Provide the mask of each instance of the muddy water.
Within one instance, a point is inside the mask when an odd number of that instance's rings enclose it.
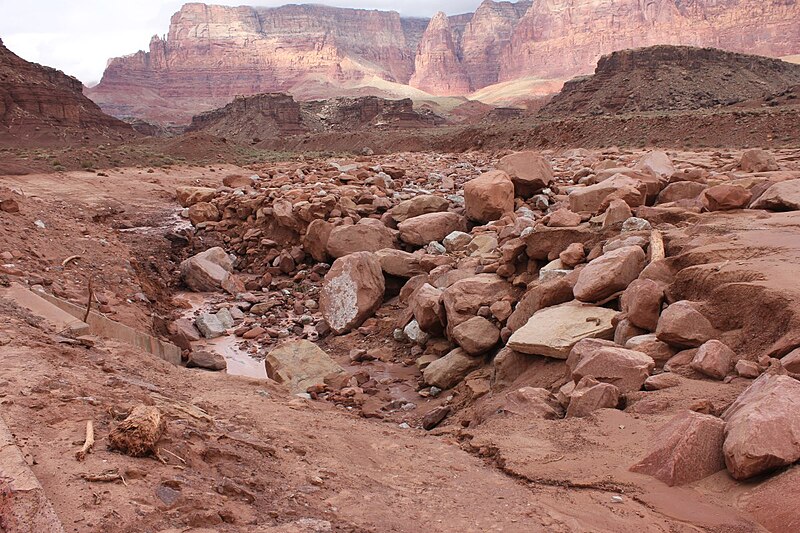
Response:
[[[200,341],[195,343],[204,350],[213,351],[222,355],[225,359],[227,363],[227,373],[233,375],[240,375],[255,378],[266,379],[267,377],[264,361],[255,358],[245,351],[238,348],[237,343],[242,341],[231,335],[227,335],[206,341]]]
[[[245,350],[239,348],[238,344],[243,341],[232,335],[226,335],[213,339],[204,339],[192,343],[193,350],[204,350],[218,353],[225,358],[227,365],[227,374],[238,375],[262,379],[267,379],[266,370],[263,360],[254,357]],[[178,292],[175,296],[188,302],[191,307],[181,314],[182,318],[193,320],[198,311],[214,311],[210,308],[206,309],[206,295],[200,293],[186,292]]]

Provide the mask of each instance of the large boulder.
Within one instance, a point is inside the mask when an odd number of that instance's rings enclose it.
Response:
[[[568,302],[573,300],[573,285],[567,277],[560,277],[547,282],[533,284],[530,289],[526,292],[517,304],[507,321],[507,327],[513,332],[525,325],[534,313],[544,308]]]
[[[207,202],[197,202],[188,208],[188,217],[192,225],[196,226],[204,222],[208,222],[210,221],[215,222],[220,220],[221,216],[218,209],[214,204]]]
[[[512,295],[514,290],[509,282],[495,274],[481,274],[469,277],[457,281],[445,289],[442,298],[446,312],[447,328],[448,334],[452,334],[452,329],[476,315],[479,309],[484,306],[489,306]]]
[[[753,382],[733,403],[721,416],[725,421],[725,440],[723,448],[726,465],[731,475],[736,479],[746,479],[794,463],[800,459],[800,410],[797,405],[800,394],[800,382],[788,376],[765,373]]]
[[[631,471],[653,476],[670,486],[681,485],[702,479],[725,468],[725,463],[722,451],[725,424],[720,418],[691,411],[684,411],[673,418],[663,427],[656,432],[653,438],[653,447],[646,457],[630,468]]]
[[[752,195],[747,189],[738,185],[722,184],[705,190],[702,197],[704,206],[710,211],[719,211],[732,210],[746,208],[751,201]]]
[[[471,372],[483,365],[483,358],[469,356],[461,347],[453,350],[443,357],[433,361],[423,370],[423,379],[426,384],[431,386],[435,386],[441,389],[447,389],[455,385],[463,379]]]
[[[779,182],[771,186],[749,206],[753,209],[763,209],[777,211],[793,211],[800,210],[800,179]]]
[[[526,324],[513,333],[506,346],[521,353],[546,356],[561,359],[566,359],[574,345],[579,341],[586,338],[612,338],[615,328],[612,321],[617,312],[613,310],[574,301],[540,310],[533,314]]]
[[[336,260],[325,277],[320,295],[320,307],[323,317],[335,334],[345,333],[359,326],[376,311],[383,301],[385,283],[379,259],[375,254],[368,252],[356,252]]]
[[[721,380],[725,378],[734,368],[736,358],[736,354],[727,346],[718,340],[712,339],[701,345],[690,364],[692,369],[714,379]]]
[[[215,198],[217,194],[217,190],[213,188],[188,186],[183,186],[176,189],[176,196],[180,205],[185,208],[200,202],[209,202]]]
[[[424,246],[433,241],[441,241],[451,233],[457,231],[467,231],[467,226],[466,221],[463,216],[450,212],[436,212],[422,215],[407,219],[399,224],[398,227],[400,238],[405,243],[417,246]]]
[[[620,298],[621,310],[626,314],[629,321],[635,326],[652,332],[656,330],[665,294],[663,285],[653,280],[640,278],[633,280]]]
[[[510,177],[514,185],[515,195],[524,198],[528,198],[550,186],[553,180],[553,171],[547,160],[538,153],[531,151],[526,151],[508,155],[502,158],[497,165],[497,169],[506,172]]]
[[[400,250],[388,248],[376,251],[376,255],[379,259],[383,271],[390,275],[405,278],[411,278],[424,272],[424,270],[420,265],[420,257],[422,256]]]
[[[381,222],[375,219],[366,218],[353,225],[345,225],[334,227],[330,232],[327,243],[327,253],[334,258],[339,258],[355,252],[375,252],[382,249],[396,247],[395,233]]]
[[[214,247],[197,254],[183,261],[180,265],[181,279],[190,290],[198,292],[210,292],[222,289],[234,295],[240,292],[244,292],[244,285],[233,273],[233,261],[221,247]]]
[[[442,298],[443,290],[434,287],[427,283],[423,283],[413,294],[409,303],[411,309],[414,317],[421,329],[426,332],[436,334],[441,333],[445,322],[445,313]]]
[[[661,151],[654,151],[648,153],[641,157],[634,167],[637,170],[649,172],[660,178],[665,178],[671,176],[676,170],[671,160],[667,154]]]
[[[623,393],[640,390],[645,381],[655,367],[655,363],[651,357],[641,352],[626,349],[621,347],[601,346],[585,355],[580,359],[572,372],[573,381],[577,383],[584,377],[591,377],[601,382],[614,385]]]
[[[608,179],[596,184],[581,188],[577,188],[571,191],[568,196],[570,210],[574,212],[589,212],[594,213],[600,211],[608,197],[613,195],[625,200],[631,208],[645,204],[647,186],[641,181],[622,174],[617,174]]]
[[[667,185],[658,195],[656,203],[660,204],[676,202],[682,200],[692,200],[697,198],[707,189],[707,185],[691,181],[681,181]]]
[[[477,222],[485,223],[500,219],[503,215],[514,212],[514,186],[508,174],[502,171],[492,171],[483,174],[465,183],[463,191],[467,218]]]
[[[760,149],[752,149],[743,153],[738,166],[745,172],[764,172],[781,170],[775,159],[770,153]]]
[[[604,254],[586,265],[581,271],[573,291],[576,299],[586,302],[596,302],[604,300],[621,291],[625,290],[631,282],[639,276],[646,263],[646,255],[640,246],[626,246]]]
[[[286,385],[292,393],[305,393],[309,387],[324,384],[326,376],[344,374],[343,368],[318,346],[308,340],[297,340],[283,343],[268,353],[265,360],[266,373],[269,378]]]
[[[717,336],[718,333],[706,317],[695,308],[692,302],[682,300],[669,305],[660,316],[656,330],[656,336],[660,340],[674,346],[690,348],[697,347]]]
[[[400,223],[411,218],[417,217],[421,215],[438,212],[447,211],[449,204],[448,199],[433,195],[427,194],[417,196],[408,200],[401,202],[391,209],[388,212],[396,222]]]
[[[454,328],[452,332],[453,340],[465,351],[469,354],[474,356],[481,355],[487,352],[497,344],[500,339],[500,332],[498,328],[487,319],[479,316],[476,316],[460,324]]]
[[[315,219],[309,224],[305,235],[303,239],[303,246],[305,251],[310,254],[315,261],[322,262],[328,262],[330,258],[327,251],[329,237],[335,226],[329,222],[321,219]]]

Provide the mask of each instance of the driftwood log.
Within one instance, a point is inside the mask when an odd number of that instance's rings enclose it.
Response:
[[[142,405],[138,405],[131,412],[126,419],[110,432],[108,439],[110,448],[134,457],[140,457],[156,453],[156,444],[165,431],[166,421],[157,407]]]

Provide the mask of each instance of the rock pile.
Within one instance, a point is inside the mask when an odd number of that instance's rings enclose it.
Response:
[[[675,224],[709,212],[750,209],[797,210],[792,187],[800,181],[800,172],[741,172],[759,158],[749,152],[719,172],[683,164],[660,152],[632,155],[611,152],[605,159],[575,150],[555,158],[528,152],[509,155],[494,162],[476,156],[448,157],[396,156],[394,161],[283,165],[241,184],[208,192],[181,191],[182,205],[208,203],[220,218],[195,222],[194,243],[206,249],[181,267],[186,285],[196,290],[226,289],[236,300],[227,306],[238,311],[236,333],[267,346],[287,337],[313,340],[330,335],[372,336],[387,321],[372,318],[379,309],[395,309],[394,337],[420,369],[418,392],[424,397],[435,397],[444,389],[468,390],[473,399],[486,395],[491,405],[526,404],[496,412],[547,413],[547,417],[590,417],[596,410],[626,407],[656,391],[678,386],[686,378],[724,381],[757,378],[774,360],[744,356],[742,336],[711,302],[682,290],[679,273],[691,258],[671,256],[680,244]],[[774,415],[786,417],[786,429],[774,435],[776,450],[760,459],[749,437],[763,421],[756,404],[794,389],[792,377],[760,377],[720,419],[711,409],[674,419],[664,430],[659,446],[633,469],[674,484],[689,482],[726,466],[735,478],[743,479],[798,460],[800,451],[789,408]],[[564,378],[549,390],[533,387],[508,399],[506,387],[542,361],[563,361]],[[338,381],[356,402],[374,381],[367,373],[361,377],[319,379],[308,391],[327,395]],[[428,417],[425,427],[432,427],[459,411],[449,404]],[[371,351],[350,354],[354,365],[376,358]],[[697,462],[697,451],[710,450],[706,462]]]

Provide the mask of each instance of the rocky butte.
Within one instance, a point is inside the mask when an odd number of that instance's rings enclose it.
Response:
[[[86,91],[109,114],[186,123],[198,112],[221,106],[238,96],[268,92],[289,92],[298,97],[321,98],[340,95],[369,94],[390,97],[466,95],[493,84],[518,80],[564,80],[579,74],[589,74],[600,57],[616,50],[661,44],[704,46],[775,57],[800,53],[800,7],[796,1],[766,2],[757,0],[548,0],[512,2],[483,1],[474,13],[451,16],[438,12],[431,20],[401,17],[398,13],[311,5],[289,5],[277,8],[212,6],[199,3],[185,4],[172,18],[166,37],[153,36],[148,50],[111,60],[99,85]]]

